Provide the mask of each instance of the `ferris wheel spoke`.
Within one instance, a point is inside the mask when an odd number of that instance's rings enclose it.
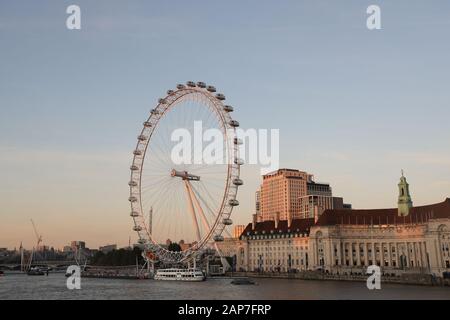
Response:
[[[152,149],[153,149],[157,152],[152,153],[152,157],[155,161],[157,163],[163,166],[167,165],[168,164],[167,159],[167,150],[165,150],[160,146],[157,144],[155,144]],[[150,152],[152,151],[151,149]]]
[[[187,183],[186,181],[185,183],[186,199],[188,206],[189,212],[190,212],[194,227],[196,234],[196,238],[199,242],[201,240],[200,231],[196,215],[195,213],[193,201],[191,192]]]
[[[210,204],[208,204],[208,203],[198,190],[195,190],[195,191],[197,195],[201,200],[206,208],[208,213],[212,216],[213,219],[216,219],[217,217],[213,210],[211,208]],[[203,193],[206,189],[203,184],[200,184],[200,186],[202,190]]]
[[[145,208],[147,208],[149,204],[156,207],[162,200],[163,199],[162,195],[166,193],[167,193],[167,187],[172,182],[168,181],[166,181],[161,184],[160,189],[155,192],[153,192],[153,190],[146,189],[143,193],[143,195],[150,194],[145,202],[143,203]]]
[[[191,194],[194,204],[195,207],[199,214],[204,226],[205,230],[209,231],[210,227],[210,224],[205,215],[202,207],[200,203],[197,198],[197,197],[192,188],[190,183],[188,182],[189,191]]]
[[[148,187],[153,187],[156,185],[158,185],[164,181],[169,179],[168,177],[164,176],[157,176],[156,178],[144,177],[143,178],[141,184],[141,189],[150,188]]]

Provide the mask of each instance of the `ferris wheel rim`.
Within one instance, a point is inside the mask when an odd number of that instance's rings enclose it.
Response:
[[[236,198],[239,185],[234,185],[233,182],[239,180],[241,161],[239,157],[239,144],[234,139],[231,144],[228,135],[231,129],[234,138],[236,137],[236,125],[237,121],[233,120],[229,113],[234,109],[221,103],[226,98],[221,94],[212,95],[215,91],[210,91],[209,86],[198,87],[188,81],[188,86],[178,85],[176,90],[169,90],[167,95],[159,100],[157,105],[151,112],[138,138],[132,162],[130,180],[130,201],[134,225],[133,230],[138,233],[139,241],[143,246],[145,251],[149,251],[158,256],[159,260],[170,262],[182,262],[201,250],[212,240],[223,239],[222,234],[226,226],[225,222],[231,221],[230,217],[234,207],[238,205]],[[163,247],[154,240],[145,224],[142,197],[142,176],[145,159],[154,132],[159,123],[168,112],[186,99],[197,95],[211,102],[203,104],[216,115],[224,135],[224,141],[227,147],[228,157],[226,181],[221,203],[214,224],[209,228],[208,233],[201,238],[194,246],[179,252],[171,251]],[[138,171],[139,181],[134,180]],[[144,135],[149,132],[148,138]]]

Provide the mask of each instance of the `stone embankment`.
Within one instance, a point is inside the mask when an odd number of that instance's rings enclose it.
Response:
[[[249,272],[238,272],[228,273],[225,275],[232,277],[242,277],[265,278],[290,279],[309,280],[340,281],[355,281],[366,282],[369,275],[344,275],[328,274],[316,271],[302,271],[304,272],[292,273],[273,273],[269,272],[265,273]],[[414,285],[437,286],[450,286],[450,279],[446,279],[428,274],[403,274],[398,276],[386,275],[381,275],[381,282],[386,283],[407,284]]]

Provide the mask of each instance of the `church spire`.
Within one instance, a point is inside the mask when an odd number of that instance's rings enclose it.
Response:
[[[399,190],[398,205],[398,215],[401,216],[407,216],[409,213],[410,209],[413,205],[409,191],[409,185],[406,180],[403,170],[401,171],[402,175],[400,181],[398,185]]]

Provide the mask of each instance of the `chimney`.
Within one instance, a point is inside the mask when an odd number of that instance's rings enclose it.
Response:
[[[278,212],[276,213],[275,214],[275,220],[274,218],[275,224],[275,229],[279,228],[278,227],[279,222],[280,218],[280,213]]]
[[[318,220],[319,216],[319,209],[318,205],[314,205],[314,223],[316,224]]]
[[[257,214],[253,214],[252,229],[253,230],[255,230],[257,221]]]

